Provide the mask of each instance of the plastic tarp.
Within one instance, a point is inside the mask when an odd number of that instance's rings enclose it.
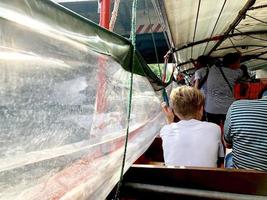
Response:
[[[164,56],[169,49],[165,38],[163,33],[164,29],[160,20],[159,16],[157,15],[151,2],[151,0],[147,0],[145,1],[137,1],[137,7],[136,32],[137,35],[136,40],[137,45],[136,46],[138,50],[147,63],[155,63],[159,61],[163,62]],[[55,0],[62,5],[97,23],[99,22],[98,4],[98,0],[83,0],[85,1],[77,0]],[[115,25],[113,31],[128,38],[130,34],[131,30],[131,20],[125,20],[127,19],[131,19],[132,13],[132,0],[120,0],[119,8],[117,14]],[[157,52],[157,57],[155,54],[154,47],[153,36],[156,44]],[[111,3],[111,11],[114,7],[114,1],[110,1]]]
[[[55,39],[62,40],[69,42],[75,41],[86,45],[96,52],[110,56],[120,64],[126,71],[132,71],[136,74],[149,77],[148,78],[153,80],[153,86],[157,91],[163,85],[160,79],[158,79],[146,64],[142,57],[141,57],[135,52],[133,52],[133,48],[130,41],[122,37],[103,28],[81,16],[80,16],[49,0],[45,1],[30,1],[24,0],[20,1],[12,0],[11,1],[5,0],[1,0],[0,5],[7,4],[11,7],[15,7],[16,9],[12,11],[5,11],[2,7],[3,16],[5,16],[9,19],[13,15],[13,21],[24,24],[26,28],[30,27],[41,34],[48,34],[52,33]],[[133,55],[138,62],[136,62],[132,65],[132,59]],[[41,19],[43,21],[37,21]]]
[[[169,26],[171,38],[176,49],[183,47],[184,48],[176,52],[178,58],[177,63],[183,63],[188,62],[191,58],[195,59],[201,55],[207,55],[218,42],[220,37],[224,35],[236,18],[238,18],[239,12],[245,7],[248,2],[254,2],[245,0],[239,1],[206,0],[199,1],[189,0],[164,0],[164,8],[166,12],[166,20]],[[226,53],[240,51],[243,56],[254,55],[258,55],[260,51],[265,53],[267,44],[266,35],[267,30],[266,25],[267,17],[266,13],[267,7],[266,8],[267,0],[256,0],[254,4],[241,19],[237,26],[233,29],[221,44],[217,47],[215,51],[211,52],[211,56],[220,57],[224,56]],[[257,69],[257,66],[262,67],[265,60],[261,59],[252,59],[245,63],[251,69]],[[185,70],[193,67],[192,64],[181,65],[181,69]],[[259,57],[266,59],[266,54],[264,54]],[[194,45],[186,47],[188,44],[197,43]],[[209,39],[217,36],[217,39],[209,40]]]
[[[141,66],[142,61],[132,51],[132,46],[127,40],[105,30],[50,1],[6,0],[0,0],[1,43],[0,60],[0,189],[0,200],[52,200],[59,199],[69,200],[82,199],[104,199],[119,179],[125,142],[127,116],[130,73],[124,69],[131,69],[131,59],[134,55],[136,60],[134,67]],[[149,82],[144,76],[134,75],[129,139],[125,170],[144,152],[158,132],[164,121],[161,111],[159,100]]]

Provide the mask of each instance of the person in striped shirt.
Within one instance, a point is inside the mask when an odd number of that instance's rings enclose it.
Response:
[[[227,114],[225,123],[224,128],[224,139],[226,143],[226,147],[232,148],[233,160],[233,164],[235,168],[242,169],[246,169],[267,171],[267,92],[264,92],[262,98],[257,100],[243,100],[235,101],[230,107]]]

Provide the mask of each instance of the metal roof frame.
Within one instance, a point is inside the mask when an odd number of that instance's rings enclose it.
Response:
[[[251,7],[255,4],[256,0],[248,0],[248,1],[245,5],[240,11],[238,15],[234,20],[231,25],[230,25],[228,29],[219,40],[213,47],[207,55],[211,55],[211,54],[215,49],[216,51],[216,48],[220,46],[220,45],[228,36],[230,32],[234,30],[237,25],[241,22],[244,16],[249,9]]]

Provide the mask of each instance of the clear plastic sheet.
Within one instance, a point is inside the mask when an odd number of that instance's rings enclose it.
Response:
[[[46,13],[47,19],[41,22],[36,19],[35,7],[27,1],[21,1],[16,9],[13,7],[17,1],[1,1],[1,23],[0,67],[0,181],[0,200],[45,200],[66,199],[70,200],[81,199],[104,199],[119,179],[125,142],[130,74],[123,69],[120,64],[111,57],[94,52],[91,47],[84,42],[79,42],[86,40],[90,41],[90,37],[72,32],[59,26],[53,27],[53,19],[49,19],[50,15]],[[160,107],[160,103],[148,81],[142,76],[134,75],[129,139],[125,171],[143,153],[153,140],[164,122]],[[24,5],[27,9],[35,18],[24,18],[19,6]],[[20,20],[16,18],[19,12]],[[75,34],[75,39],[69,36]]]

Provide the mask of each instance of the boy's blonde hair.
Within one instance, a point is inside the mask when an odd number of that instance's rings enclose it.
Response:
[[[173,105],[173,108],[175,113],[184,117],[195,117],[198,112],[204,104],[204,95],[197,89],[193,87],[187,86],[180,86],[182,87],[178,87],[172,90],[170,97]]]

